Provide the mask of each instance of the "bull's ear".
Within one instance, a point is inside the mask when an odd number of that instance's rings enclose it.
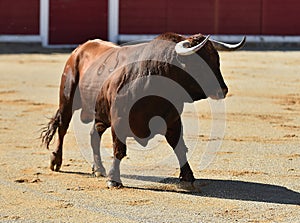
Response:
[[[191,44],[189,40],[185,40],[184,42],[183,40],[183,47],[186,48],[190,48],[191,46]]]
[[[221,51],[234,51],[240,49],[245,46],[246,40],[246,36],[244,36],[242,40],[239,43],[235,44],[230,44],[218,41],[211,39],[210,40],[215,48],[216,50]]]
[[[176,44],[175,49],[175,50],[178,55],[187,56],[195,53],[203,47],[206,43],[210,37],[210,35],[208,35],[202,42],[197,45],[193,47],[190,47],[190,42],[188,40],[184,40]]]

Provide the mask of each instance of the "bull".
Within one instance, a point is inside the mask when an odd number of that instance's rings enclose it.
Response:
[[[100,40],[89,41],[78,47],[73,51],[66,63],[61,79],[59,99],[59,107],[56,113],[41,133],[42,142],[48,147],[58,129],[58,140],[56,148],[51,154],[50,167],[52,171],[59,171],[62,165],[63,141],[74,111],[81,108],[81,120],[86,123],[94,121],[90,140],[93,153],[94,163],[93,170],[96,176],[106,176],[106,171],[101,161],[100,150],[101,135],[110,127],[113,143],[113,151],[114,157],[112,166],[108,174],[107,184],[109,188],[123,187],[120,176],[120,162],[126,155],[126,138],[133,137],[143,146],[147,145],[148,140],[158,133],[164,135],[168,143],[173,149],[180,165],[180,180],[186,182],[195,182],[195,177],[187,159],[187,148],[183,139],[181,115],[184,103],[189,103],[207,98],[218,99],[224,99],[228,91],[220,70],[220,61],[218,50],[232,51],[242,48],[245,43],[245,37],[239,44],[227,44],[213,40],[208,36],[198,34],[187,37],[173,33],[165,33],[148,42],[131,45],[119,46],[112,43]],[[158,116],[163,120],[163,124],[160,122],[151,127],[151,119]],[[188,95],[177,93],[176,89],[177,85],[183,88]],[[162,91],[170,96],[171,100],[166,100],[161,93]]]

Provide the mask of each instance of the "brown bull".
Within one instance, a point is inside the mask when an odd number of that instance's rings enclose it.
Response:
[[[235,50],[241,48],[245,42],[245,37],[239,44],[231,45],[212,40],[200,34],[194,35],[187,38],[173,33],[165,33],[150,42],[124,46],[118,46],[111,43],[99,40],[88,41],[74,50],[67,62],[61,79],[59,108],[56,113],[42,133],[42,139],[48,148],[57,128],[59,137],[57,146],[51,157],[50,169],[59,171],[62,163],[62,156],[63,140],[68,128],[74,110],[81,108],[81,121],[86,122],[94,121],[94,127],[91,133],[91,143],[94,159],[94,171],[96,175],[106,175],[100,156],[100,144],[101,136],[107,128],[111,127],[113,141],[114,161],[108,175],[108,187],[122,187],[120,176],[120,162],[126,154],[126,137],[133,137],[142,145],[147,145],[148,140],[156,134],[163,134],[169,144],[174,150],[180,164],[180,180],[184,181],[193,182],[195,179],[186,157],[187,149],[183,140],[181,116],[184,102],[192,102],[210,97],[214,99],[224,99],[228,91],[221,74],[218,50]],[[158,116],[165,122],[156,122],[151,126],[151,121]],[[180,93],[179,88],[183,88],[185,93]]]

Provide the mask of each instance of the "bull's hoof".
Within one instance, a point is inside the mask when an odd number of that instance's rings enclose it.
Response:
[[[58,153],[53,152],[50,158],[50,169],[53,171],[57,171],[57,173],[60,169],[62,164],[62,159],[61,157],[56,154]]]
[[[194,183],[195,182],[185,181],[180,181],[179,185],[178,183],[178,188],[180,189],[189,190],[187,191],[192,191],[196,189]]]
[[[179,178],[180,182],[190,182],[192,183],[196,180],[192,172],[187,173],[183,174],[181,171]]]
[[[115,181],[111,180],[108,180],[107,183],[107,187],[110,189],[119,189],[124,187],[122,183],[120,182]]]
[[[106,177],[106,173],[104,173],[96,171],[95,173],[94,171],[94,176],[97,177]]]
[[[94,176],[97,177],[106,177],[106,171],[105,170],[106,169],[102,170],[93,171]]]
[[[61,166],[61,165],[52,164],[51,162],[50,167],[50,168],[53,172],[54,171],[58,172],[60,170]]]
[[[95,177],[104,177],[108,176],[106,175],[106,171],[104,167],[103,166],[96,169],[95,164],[93,164],[92,167],[92,172]]]

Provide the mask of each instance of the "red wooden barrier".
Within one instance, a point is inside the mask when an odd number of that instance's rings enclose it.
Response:
[[[262,33],[269,35],[300,35],[300,0],[263,0],[263,8],[262,29]]]
[[[39,35],[39,18],[40,8],[39,10],[40,0],[18,0],[14,1],[8,0],[0,0],[0,34],[9,35],[17,35],[21,34],[26,35]]]
[[[148,1],[120,0],[120,34],[156,34],[168,31],[172,31],[187,34],[200,32],[214,34],[220,34],[277,35],[300,35],[300,0],[203,0],[192,0],[188,1],[174,0],[158,0]]]
[[[167,21],[166,30],[172,31],[174,32],[188,34],[192,34],[201,32],[202,33],[211,34],[215,33],[215,19],[214,21],[215,15],[215,1],[209,0],[202,0],[176,1],[168,0],[167,17]]]
[[[200,32],[205,31],[208,33],[214,33],[214,1],[208,0],[191,0],[187,2],[172,0],[157,0],[147,1],[125,0],[120,0],[120,34],[156,34],[169,31],[181,33],[188,33]]]
[[[217,19],[218,21],[216,29],[218,34],[261,34],[261,20],[262,4],[262,0],[218,0],[217,3],[218,12]]]
[[[84,0],[86,1],[78,0],[56,0],[54,1],[50,0],[49,42],[51,44],[78,44],[83,42],[89,39],[98,38],[107,39],[107,22],[108,24],[107,16],[108,0]]]
[[[166,28],[167,16],[166,9],[167,11],[167,0],[155,0],[147,1],[125,0],[119,0],[120,10],[119,16],[120,14],[119,25],[120,29],[120,33],[133,34],[155,34],[165,32]]]
[[[119,0],[120,7],[119,28],[120,34],[157,34],[169,31],[186,34],[196,33],[200,32],[206,34],[222,34],[273,35],[300,35],[300,0],[191,0],[187,1],[177,0],[153,0],[149,1],[143,0],[138,1],[134,0]],[[108,0],[50,0],[49,37],[49,44],[77,44],[93,38],[98,38],[107,39],[108,31]],[[40,0],[0,0],[0,35],[39,35],[40,9]]]

